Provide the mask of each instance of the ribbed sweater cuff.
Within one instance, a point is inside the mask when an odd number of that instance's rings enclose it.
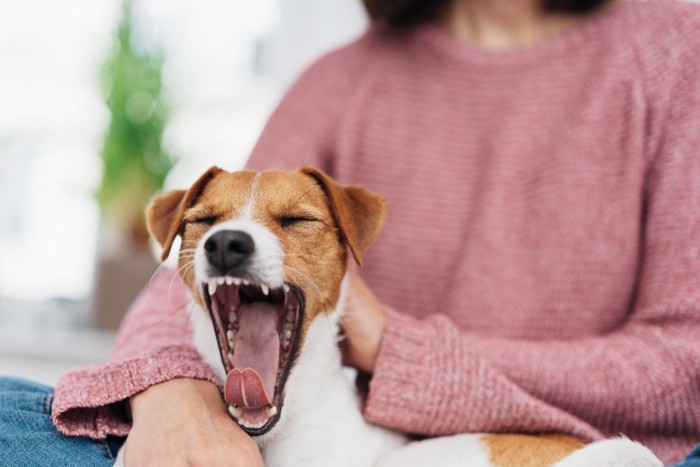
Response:
[[[527,393],[477,355],[470,346],[469,351],[457,342],[459,336],[449,332],[438,319],[424,322],[387,308],[387,321],[364,410],[364,416],[368,421],[404,432],[433,436],[467,432],[493,432],[497,431],[570,433],[585,440],[601,439],[601,433],[586,422]]]
[[[419,384],[425,377],[420,375],[426,371],[426,356],[425,331],[419,320],[399,313],[390,308],[386,308],[386,324],[364,410],[364,415],[367,420],[377,424],[408,432],[415,432],[417,426],[422,425],[421,421],[427,418],[429,407],[425,407],[425,413],[418,413],[414,410],[408,412],[405,407],[416,407],[415,400],[412,403],[404,399],[413,399],[425,390]]]
[[[178,378],[189,378],[207,380],[220,386],[220,382],[194,349],[186,347],[170,347],[159,349],[157,354],[102,365],[86,367],[70,371],[60,378],[55,390],[52,408],[52,419],[59,432],[69,436],[85,436],[96,439],[103,439],[107,436],[126,436],[131,428],[131,422],[126,415],[126,399],[156,384]]]

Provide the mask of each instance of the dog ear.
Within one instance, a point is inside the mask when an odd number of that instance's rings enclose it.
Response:
[[[169,254],[174,240],[181,230],[185,211],[194,205],[206,186],[222,169],[214,166],[207,170],[187,191],[181,190],[175,190],[158,195],[149,204],[146,211],[146,218],[148,231],[162,247],[161,260],[165,260]]]
[[[361,255],[382,229],[386,218],[386,203],[383,197],[372,191],[359,186],[348,185],[340,185],[323,172],[313,167],[305,167],[300,170],[304,173],[313,177],[325,192],[330,202],[333,215],[344,239],[358,265],[362,264]]]

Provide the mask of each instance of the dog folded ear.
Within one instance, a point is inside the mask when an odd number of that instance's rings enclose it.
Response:
[[[306,167],[299,169],[304,173],[313,177],[325,192],[330,202],[333,215],[344,239],[358,265],[362,264],[361,255],[382,229],[386,218],[386,203],[383,197],[372,191],[359,186],[347,185],[340,185],[323,172],[313,167]]]
[[[206,186],[222,169],[214,166],[207,170],[187,191],[181,190],[175,190],[158,195],[149,204],[146,211],[147,230],[162,247],[161,260],[165,260],[169,254],[174,240],[181,230],[185,211],[194,205]]]

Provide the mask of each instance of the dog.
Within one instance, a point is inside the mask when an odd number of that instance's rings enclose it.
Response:
[[[152,236],[162,247],[162,257],[165,261],[178,235],[183,245],[179,255],[180,274],[197,305],[190,315],[195,347],[224,384],[223,396],[232,418],[257,442],[267,467],[313,466],[384,467],[438,466],[509,467],[555,465],[559,467],[590,466],[662,466],[647,449],[626,439],[607,440],[586,446],[576,438],[560,435],[546,436],[469,434],[409,443],[405,435],[370,424],[361,417],[361,401],[352,382],[342,368],[338,343],[348,260],[361,265],[363,252],[380,232],[386,217],[386,203],[380,195],[362,187],[341,185],[311,166],[291,172],[274,171],[229,173],[213,166],[187,190],[176,190],[157,196],[147,208],[147,223]]]

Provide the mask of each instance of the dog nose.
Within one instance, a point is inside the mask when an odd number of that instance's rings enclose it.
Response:
[[[255,250],[255,244],[252,237],[248,233],[236,230],[223,230],[214,234],[206,240],[204,247],[209,263],[216,268],[220,274],[225,275],[245,261]]]

